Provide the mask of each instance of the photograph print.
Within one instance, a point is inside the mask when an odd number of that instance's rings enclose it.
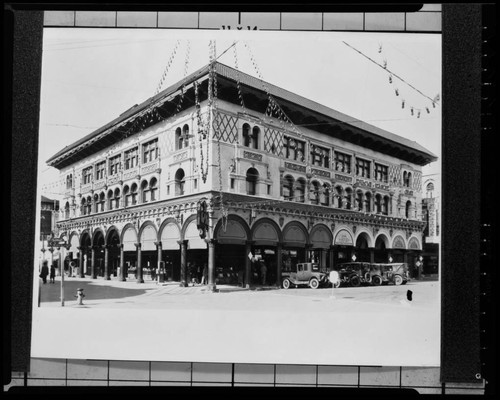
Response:
[[[436,34],[316,32],[297,32],[44,28],[39,142],[37,231],[35,239],[32,357],[122,360],[406,366],[440,366],[440,276],[439,253],[441,150],[441,36]]]

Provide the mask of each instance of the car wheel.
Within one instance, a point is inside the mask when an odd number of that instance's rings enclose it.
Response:
[[[283,282],[283,288],[286,289],[290,288],[291,284],[290,280],[288,279],[284,279]]]
[[[318,279],[314,278],[312,278],[309,282],[309,284],[310,288],[315,289],[317,289],[319,287],[319,283]]]
[[[352,287],[356,287],[360,286],[361,281],[359,277],[355,275],[350,278],[349,282]]]
[[[372,281],[373,285],[378,286],[380,286],[382,283],[382,278],[380,276],[376,275],[374,277],[373,275]]]
[[[403,280],[402,276],[398,275],[395,275],[393,279],[395,285],[399,285],[403,284]]]

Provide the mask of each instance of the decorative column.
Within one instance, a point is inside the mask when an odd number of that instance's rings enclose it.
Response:
[[[126,281],[125,269],[124,254],[124,245],[122,244],[119,245],[120,251],[120,281]]]
[[[245,286],[246,288],[250,288],[252,278],[251,277],[251,261],[249,257],[248,257],[251,251],[251,248],[254,243],[254,241],[246,241],[245,252],[245,261],[246,259],[245,266]]]
[[[142,264],[142,260],[141,243],[135,243],[134,245],[136,246],[137,250],[137,283],[144,283],[143,276]]]
[[[103,245],[104,251],[104,276],[105,280],[110,280],[109,265],[109,251],[110,245]]]
[[[277,244],[276,269],[276,274],[277,280],[276,285],[281,288],[282,275],[281,277],[282,263],[282,250],[283,244],[279,242]]]
[[[84,274],[83,255],[84,247],[82,246],[76,248],[79,250],[79,260],[78,264],[79,268],[79,273],[76,275],[78,275],[82,278],[86,277],[85,276]]]
[[[306,244],[305,247],[305,257],[307,262],[311,262],[311,254],[312,244]]]
[[[280,179],[280,197],[283,197],[283,186],[284,182],[283,178],[285,170],[283,167],[279,167]]]
[[[97,246],[92,246],[91,249],[91,275],[92,279],[96,279],[95,262],[95,251]]]
[[[335,247],[334,245],[330,245],[329,252],[329,271],[331,271],[335,269],[334,258],[334,251]]]
[[[160,241],[156,242],[155,243],[155,244],[157,248],[157,267],[158,269],[162,260],[162,242]]]
[[[177,242],[180,246],[181,254],[181,279],[180,286],[182,287],[186,287],[188,286],[187,277],[187,246],[188,240],[181,240]],[[210,269],[209,271],[209,280],[210,278]]]
[[[214,263],[215,259],[215,253],[214,249],[216,240],[214,239],[206,239],[206,241],[208,245],[208,289],[212,291],[215,291],[216,287],[215,278],[215,267]]]

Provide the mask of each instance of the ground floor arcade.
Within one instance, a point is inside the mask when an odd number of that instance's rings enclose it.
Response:
[[[215,211],[210,215],[213,224],[207,237],[201,239],[196,224],[196,213],[187,214],[185,218],[146,219],[141,222],[131,221],[106,226],[97,224],[81,230],[70,230],[62,231],[68,246],[66,261],[71,264],[75,273],[82,277],[88,276],[94,279],[116,279],[141,283],[146,279],[154,279],[159,272],[162,279],[179,282],[182,287],[193,281],[206,283],[213,287],[217,284],[265,285],[280,285],[282,273],[289,270],[298,262],[316,262],[324,272],[336,269],[344,262],[356,261],[377,262],[407,262],[413,279],[419,277],[417,264],[422,252],[422,224],[405,221],[367,217],[338,215],[317,216],[313,219],[310,215],[293,213],[282,209],[278,212],[257,212],[235,207],[222,218]]]

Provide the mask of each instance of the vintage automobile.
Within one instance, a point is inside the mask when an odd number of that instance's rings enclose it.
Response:
[[[390,263],[386,264],[373,264],[378,266],[383,283],[392,283],[396,285],[400,285],[405,284],[410,280],[408,270],[408,265],[405,263]]]
[[[396,285],[406,284],[410,280],[408,272],[408,266],[404,263],[379,263],[357,262],[353,262],[349,263],[344,263],[339,265],[339,277],[342,285],[347,286],[347,285],[355,287],[365,284],[376,286],[384,284],[392,283]]]
[[[313,289],[316,289],[321,286],[327,286],[329,283],[328,275],[320,271],[318,264],[312,263],[298,263],[296,266],[291,268],[291,271],[284,271],[282,274],[282,284],[283,288],[287,289],[294,286],[308,286]]]
[[[341,286],[348,286],[357,287],[365,282],[365,275],[370,267],[370,263],[364,262],[351,262],[347,263],[343,263],[338,266],[339,278]]]

